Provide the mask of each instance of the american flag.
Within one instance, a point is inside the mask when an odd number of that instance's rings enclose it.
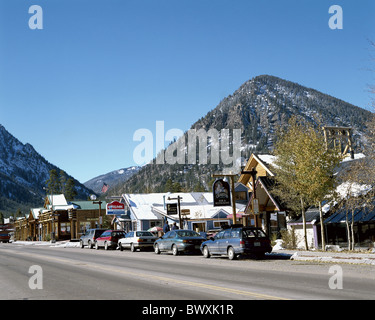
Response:
[[[106,193],[109,187],[106,183],[103,183],[103,186],[101,190],[101,193]]]

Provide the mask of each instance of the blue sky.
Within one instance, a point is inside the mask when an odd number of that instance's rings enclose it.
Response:
[[[133,150],[140,143],[133,141],[133,134],[138,129],[145,128],[155,133],[156,121],[164,121],[166,130],[174,128],[186,130],[244,82],[258,75],[269,74],[313,88],[364,108],[370,109],[371,96],[367,86],[375,83],[375,75],[368,70],[374,66],[375,49],[371,48],[369,40],[375,41],[375,1],[303,0],[275,0],[263,1],[239,0],[0,0],[0,123],[11,133],[24,143],[28,142],[50,162],[60,167],[82,182],[100,174],[133,165]],[[342,30],[331,30],[328,25],[330,5],[342,6],[344,26]],[[28,12],[30,5],[39,5],[43,10],[43,30],[30,30],[28,23],[31,16]]]

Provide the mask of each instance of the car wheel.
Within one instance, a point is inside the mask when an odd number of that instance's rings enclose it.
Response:
[[[207,246],[204,246],[203,251],[203,256],[206,258],[210,258],[211,255],[210,254],[209,250]]]
[[[95,249],[98,250],[99,248],[98,242],[96,240],[95,245]]]
[[[179,253],[176,245],[173,245],[172,248],[172,254],[175,256],[177,256]]]
[[[80,242],[80,247],[83,248],[84,248],[84,245],[82,239]]]
[[[227,252],[229,260],[234,260],[236,257],[235,251],[234,251],[233,247],[229,247]]]
[[[159,248],[159,246],[157,243],[154,247],[154,251],[156,254],[160,254],[161,252]]]
[[[131,252],[135,252],[136,250],[136,249],[133,243],[132,244],[131,242],[130,247]]]

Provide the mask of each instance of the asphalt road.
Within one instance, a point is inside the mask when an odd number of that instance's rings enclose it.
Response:
[[[114,299],[167,301],[172,300],[250,300],[319,299],[375,299],[375,266],[342,264],[333,266],[332,264],[295,261],[291,261],[285,256],[269,256],[262,260],[242,259],[231,261],[223,257],[218,257],[207,259],[199,255],[185,255],[175,256],[168,254],[157,255],[152,252],[136,252],[113,250],[95,250],[75,248],[57,248],[46,246],[27,246],[14,244],[0,244],[0,299],[33,300],[59,300]]]

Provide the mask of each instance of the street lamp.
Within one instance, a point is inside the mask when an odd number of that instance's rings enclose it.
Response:
[[[91,196],[90,194],[90,198],[93,202],[93,204],[98,204],[99,206],[99,227],[102,228],[102,222],[101,211],[101,207],[102,201],[98,200],[100,201],[94,201],[97,199],[96,195],[92,194]]]

